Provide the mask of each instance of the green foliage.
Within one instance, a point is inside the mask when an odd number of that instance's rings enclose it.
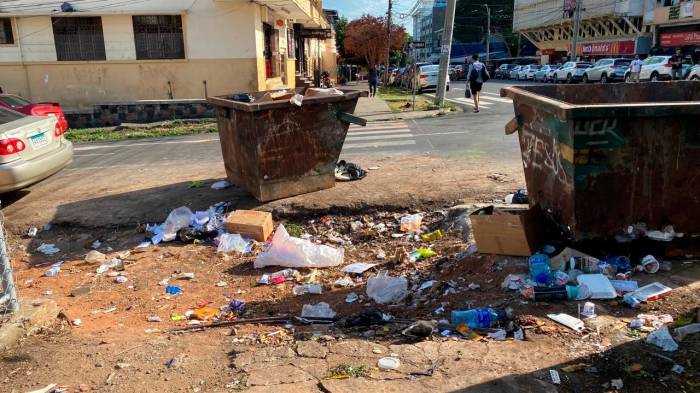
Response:
[[[153,138],[175,136],[180,136],[204,133],[213,133],[218,131],[216,123],[210,122],[198,122],[194,123],[181,120],[175,120],[159,126],[150,128],[145,127],[141,128],[133,128],[122,130],[117,130],[110,128],[71,129],[66,135],[67,139],[75,143],[79,143],[99,141],[111,141],[131,139]]]
[[[365,377],[369,376],[369,371],[366,365],[358,365],[356,366],[345,363],[342,363],[329,370],[326,378],[337,379],[347,378],[354,377],[356,378],[361,377]]]

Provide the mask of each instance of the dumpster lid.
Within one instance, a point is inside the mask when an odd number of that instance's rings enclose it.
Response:
[[[524,85],[501,88],[501,96],[512,98],[517,108],[518,103],[529,104],[557,113],[561,119],[581,118],[670,116],[676,115],[687,116],[700,115],[700,81],[676,81],[668,82],[630,83],[583,85]]]
[[[239,93],[213,97],[208,97],[207,101],[214,105],[249,112],[253,112],[274,109],[288,108],[297,107],[287,99],[275,100],[267,99],[266,96],[283,91],[304,95],[309,88],[304,87],[293,89],[281,89],[248,93]],[[324,96],[305,96],[302,105],[308,105],[318,103],[328,103],[352,100],[369,94],[365,91],[339,89],[344,95]],[[256,100],[250,103],[238,101],[234,101],[232,97],[239,94],[249,94]]]

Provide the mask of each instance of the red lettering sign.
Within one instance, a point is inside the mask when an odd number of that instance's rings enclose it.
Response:
[[[689,45],[695,45],[700,44],[700,32],[681,32],[677,33],[660,33],[660,43],[662,47],[669,47]]]
[[[577,54],[584,56],[620,55],[630,55],[635,53],[635,40],[626,40],[622,41],[603,41],[577,44]]]

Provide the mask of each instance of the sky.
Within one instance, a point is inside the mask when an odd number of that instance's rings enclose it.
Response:
[[[323,7],[326,9],[333,9],[338,10],[339,14],[351,20],[358,18],[364,14],[368,14],[376,16],[385,16],[387,11],[388,4],[388,0],[323,0]],[[393,0],[393,10],[392,14],[394,19],[394,23],[400,24],[406,27],[408,33],[412,35],[412,18],[406,15],[414,4],[416,0]]]

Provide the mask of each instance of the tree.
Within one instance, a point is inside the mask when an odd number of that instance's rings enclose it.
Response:
[[[344,41],[346,36],[348,21],[346,17],[340,17],[336,22],[334,27],[336,32],[336,42],[337,50],[341,58],[346,58],[346,51],[344,45]]]
[[[352,21],[347,26],[346,34],[343,45],[347,55],[352,55],[364,58],[368,65],[373,65],[380,64],[385,62],[388,48],[387,37],[387,26],[385,18],[365,15],[360,18]],[[391,41],[390,50],[395,50],[403,48],[407,34],[404,27],[398,25],[392,24]]]

